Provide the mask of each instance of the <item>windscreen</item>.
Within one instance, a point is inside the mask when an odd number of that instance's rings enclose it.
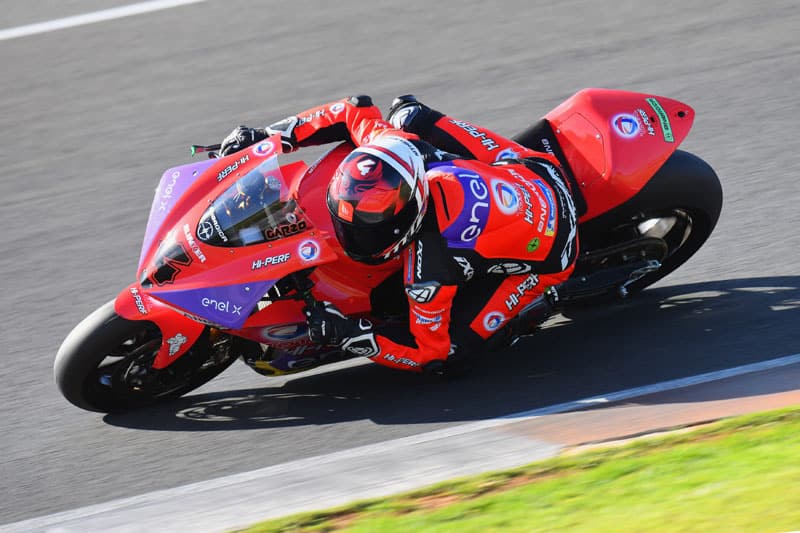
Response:
[[[198,238],[211,245],[225,247],[237,247],[257,244],[278,239],[300,233],[306,229],[307,223],[302,211],[289,193],[275,158],[266,161],[239,179],[219,196],[202,216],[198,224],[197,231]]]

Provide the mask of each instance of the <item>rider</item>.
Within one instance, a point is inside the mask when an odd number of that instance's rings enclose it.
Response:
[[[280,133],[284,153],[300,147],[347,140],[357,147],[339,165],[327,189],[327,204],[338,239],[347,255],[357,261],[375,265],[399,256],[404,266],[403,278],[410,309],[409,320],[410,337],[377,330],[369,320],[347,317],[328,301],[306,310],[311,341],[332,345],[390,367],[439,373],[450,363],[474,353],[549,287],[564,281],[573,270],[577,252],[577,215],[569,184],[555,156],[537,152],[483,128],[450,117],[428,107],[409,95],[394,99],[386,121],[368,96],[357,96],[318,106],[263,128],[238,127],[223,140],[220,151],[223,156]]]

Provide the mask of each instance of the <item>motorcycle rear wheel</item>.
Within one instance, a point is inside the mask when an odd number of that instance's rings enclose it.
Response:
[[[639,193],[616,209],[580,225],[581,248],[586,252],[609,247],[634,239],[661,239],[666,245],[666,253],[659,259],[661,267],[627,284],[623,292],[617,287],[610,288],[604,293],[591,298],[565,304],[563,314],[571,318],[583,309],[600,304],[606,304],[613,299],[634,294],[653,284],[674,271],[692,257],[708,239],[717,223],[721,212],[723,195],[719,179],[711,166],[700,158],[688,152],[678,150],[672,155]],[[589,276],[600,271],[596,266],[582,268],[579,258],[573,277]],[[642,249],[642,257],[632,259],[651,259]],[[612,259],[617,265],[621,262],[616,257]]]
[[[75,327],[62,344],[56,356],[54,367],[55,380],[63,396],[73,404],[85,410],[109,413],[129,410],[180,396],[206,383],[230,366],[237,357],[232,351],[221,345],[230,339],[222,338],[212,344],[208,327],[189,351],[165,369],[152,369],[152,363],[161,345],[161,332],[153,323],[146,321],[130,321],[116,314],[113,300],[96,310]]]

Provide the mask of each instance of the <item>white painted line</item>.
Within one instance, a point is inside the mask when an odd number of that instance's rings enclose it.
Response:
[[[388,494],[431,483],[423,474],[409,471],[410,481],[389,475],[390,465],[385,458],[394,458],[404,470],[426,457],[435,462],[437,458],[432,450],[437,441],[443,444],[440,456],[453,458],[454,443],[466,450],[472,445],[480,451],[478,459],[484,469],[495,470],[528,463],[552,454],[557,446],[550,443],[539,443],[538,454],[535,442],[515,443],[513,436],[504,434],[490,446],[492,454],[487,457],[478,432],[548,415],[571,411],[602,403],[609,403],[783,367],[800,363],[800,353],[780,358],[588,398],[373,444],[320,456],[301,459],[260,469],[102,503],[0,526],[0,533],[44,531],[64,533],[90,530],[127,532],[141,530],[143,518],[164,525],[169,519],[173,530],[197,531],[200,523],[211,518],[198,516],[199,511],[207,508],[220,523],[218,528],[208,525],[206,530],[228,530],[243,520],[247,508],[258,515],[252,522],[266,518],[268,504],[262,508],[247,500],[254,498],[261,502],[269,502],[268,494],[279,494],[285,512],[296,512],[345,503],[352,495],[346,493],[345,482],[357,477],[359,467],[374,477],[370,490],[357,496],[363,498]],[[444,479],[453,475],[452,465],[439,465]],[[296,508],[288,506],[293,491],[302,495]],[[491,461],[498,453],[508,464],[496,467]],[[181,508],[174,502],[189,501],[194,505]],[[428,464],[423,467],[431,472],[435,466]],[[282,507],[271,509],[279,515]],[[340,500],[330,500],[332,493]],[[503,451],[506,442],[512,447]]]
[[[84,25],[116,19],[192,4],[204,2],[208,0],[152,0],[134,4],[73,16],[22,26],[0,30],[0,41],[43,33]]]

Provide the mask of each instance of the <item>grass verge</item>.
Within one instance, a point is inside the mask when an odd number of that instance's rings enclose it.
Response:
[[[262,523],[246,529],[246,533],[351,531],[356,532],[395,532],[578,531],[605,532],[634,531],[704,531],[775,532],[800,530],[800,407],[733,418],[685,432],[629,442],[621,446],[600,448],[539,462],[521,468],[451,481],[394,497],[358,502],[330,510],[301,514]]]

